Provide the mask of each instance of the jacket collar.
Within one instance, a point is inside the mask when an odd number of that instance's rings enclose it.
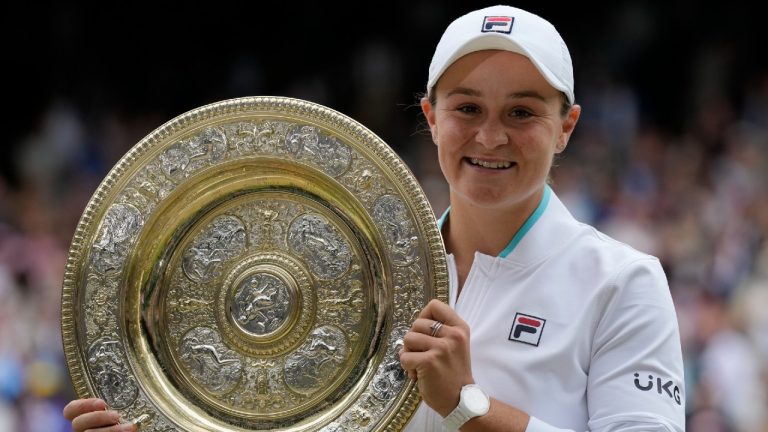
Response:
[[[534,263],[544,259],[564,245],[573,234],[573,229],[580,224],[573,217],[548,184],[545,185],[541,200],[537,207],[531,214],[498,257],[515,264],[526,265]],[[438,226],[441,230],[449,215],[450,206],[438,220]]]

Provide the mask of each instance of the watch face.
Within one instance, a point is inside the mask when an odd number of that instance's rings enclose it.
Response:
[[[489,408],[489,398],[479,387],[471,386],[464,389],[464,397],[467,408],[474,413],[478,413],[485,414]]]

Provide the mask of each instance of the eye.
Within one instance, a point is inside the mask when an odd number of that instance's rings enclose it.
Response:
[[[510,117],[522,119],[525,119],[533,116],[533,113],[528,110],[520,108],[518,108],[510,111]]]
[[[457,111],[464,113],[469,114],[479,113],[479,108],[474,105],[469,104],[465,105],[462,105],[458,107],[457,106]]]

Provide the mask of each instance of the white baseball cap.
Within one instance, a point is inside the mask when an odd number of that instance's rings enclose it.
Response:
[[[567,46],[553,25],[543,18],[521,9],[509,6],[498,5],[476,10],[458,18],[449,25],[443,34],[436,48],[429,70],[427,91],[431,93],[435,84],[448,67],[464,55],[481,50],[505,50],[521,54],[529,58],[542,75],[554,88],[563,92],[570,103],[574,104],[574,85],[572,61]]]

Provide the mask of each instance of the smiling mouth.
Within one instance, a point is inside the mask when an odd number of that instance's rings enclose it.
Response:
[[[493,169],[505,169],[509,168],[515,164],[514,162],[506,161],[486,161],[476,158],[464,158],[472,165],[479,166],[484,168]]]

